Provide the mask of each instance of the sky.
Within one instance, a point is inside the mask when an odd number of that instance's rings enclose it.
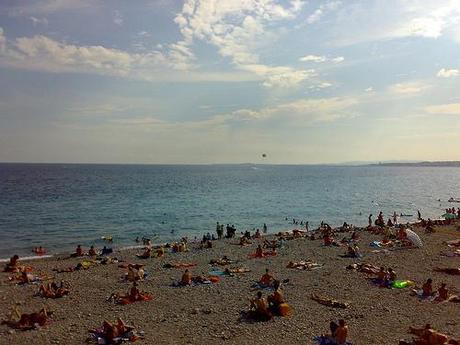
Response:
[[[190,164],[238,163],[305,164],[399,160],[460,160],[460,0],[180,0],[109,0],[1,0],[0,8],[0,162],[44,162]]]

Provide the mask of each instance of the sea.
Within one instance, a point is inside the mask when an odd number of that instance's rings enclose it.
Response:
[[[135,238],[144,236],[156,243],[163,243],[187,236],[191,239],[200,238],[207,232],[215,233],[216,222],[233,225],[240,231],[262,228],[265,222],[270,233],[302,227],[293,223],[293,219],[304,222],[308,220],[310,230],[324,221],[333,226],[339,226],[345,222],[359,226],[367,225],[369,213],[375,216],[382,210],[387,219],[394,213],[406,215],[399,219],[404,222],[415,221],[418,209],[424,218],[439,218],[447,208],[460,205],[447,202],[450,197],[460,197],[460,168],[443,167],[351,166],[266,165],[243,164],[239,165],[107,165],[85,164],[24,164],[2,163],[0,167],[0,258],[6,258],[14,254],[29,256],[33,247],[44,246],[51,254],[73,251],[79,243],[86,248],[94,244],[98,249],[105,245],[118,248],[136,245]],[[103,241],[104,236],[113,236],[113,244]]]

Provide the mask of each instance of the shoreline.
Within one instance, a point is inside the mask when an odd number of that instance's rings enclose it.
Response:
[[[46,259],[64,256],[68,256],[73,252],[67,251],[62,252],[48,253],[48,252],[44,255],[31,255],[20,257],[22,261],[23,260],[37,260]],[[127,245],[119,247],[115,247],[114,252],[120,252],[129,250],[134,249],[142,249],[146,246],[138,243],[133,245]],[[172,243],[180,241],[181,237],[179,237],[169,242],[158,242],[152,243],[152,247],[156,247],[163,246],[169,243]],[[293,231],[291,230],[287,230],[287,225],[286,228],[280,229],[276,231],[268,231],[264,236],[271,236],[275,235],[280,232],[285,231]],[[420,219],[412,222],[401,223],[407,226],[414,226],[420,223]],[[355,226],[354,229],[361,231],[365,230],[367,228],[364,226]],[[0,258],[0,263],[4,263],[8,262],[10,258],[6,257],[7,258]],[[106,242],[107,247],[111,248],[117,242]],[[196,241],[189,239],[189,243],[194,244],[199,243],[199,237]],[[293,230],[294,229],[298,229],[295,224],[289,223],[288,225],[294,226]],[[317,228],[308,231],[310,234],[319,229]],[[433,219],[434,221],[445,220],[442,218],[437,219]],[[331,228],[335,230],[341,227],[339,226]],[[213,231],[207,231],[212,234],[215,234],[215,230]],[[238,237],[242,231],[235,236]],[[300,230],[305,231],[304,229],[300,228]]]

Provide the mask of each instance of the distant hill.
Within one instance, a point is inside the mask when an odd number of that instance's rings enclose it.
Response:
[[[433,162],[427,161],[423,162],[392,162],[373,164],[369,164],[372,166],[397,166],[428,167],[460,167],[460,161],[435,161]]]

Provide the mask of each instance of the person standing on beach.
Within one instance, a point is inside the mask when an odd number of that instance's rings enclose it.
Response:
[[[263,225],[263,233],[267,233],[268,229],[267,230],[267,226],[265,222]]]
[[[370,214],[368,218],[368,223],[369,227],[372,227],[372,214]]]
[[[223,227],[218,223],[220,222],[217,222],[216,229],[217,235],[219,240],[222,239],[223,235]]]
[[[421,220],[422,219],[420,210],[417,210],[418,218],[418,220]]]

